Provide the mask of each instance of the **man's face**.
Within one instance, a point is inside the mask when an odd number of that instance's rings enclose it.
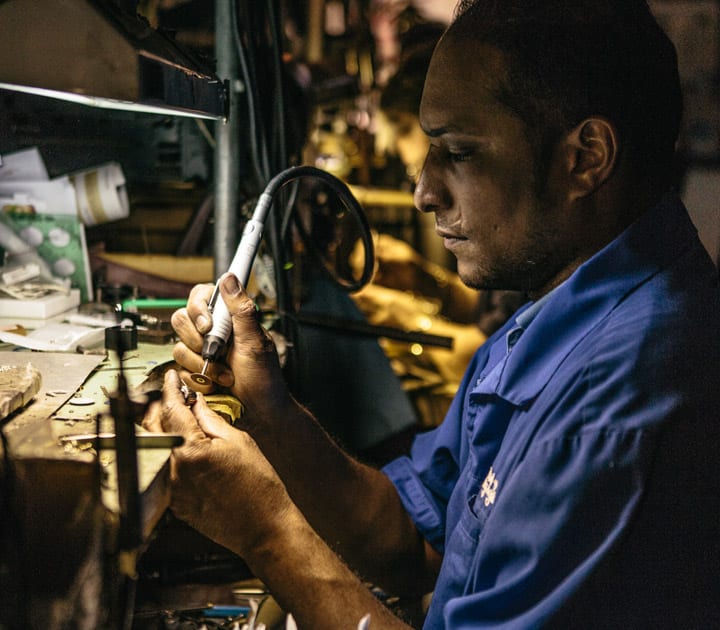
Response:
[[[436,231],[444,240],[444,244],[457,258],[459,276],[467,285],[477,288],[515,289],[533,292],[544,290],[565,268],[573,255],[573,240],[561,194],[551,167],[548,182],[536,182],[533,152],[526,136],[524,122],[497,100],[497,86],[505,71],[502,55],[491,47],[469,50],[466,45],[446,36],[434,54],[427,76],[420,109],[420,123],[430,139],[430,147],[415,193],[415,205],[422,211],[436,213]]]

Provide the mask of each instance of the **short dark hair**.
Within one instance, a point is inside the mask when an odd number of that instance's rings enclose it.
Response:
[[[445,29],[445,25],[429,22],[415,25],[402,35],[401,42],[401,55],[399,67],[389,80],[382,92],[380,103],[381,108],[388,112],[401,112],[417,115],[422,93],[425,78],[434,48]]]
[[[682,115],[682,98],[675,47],[656,21],[645,0],[460,0],[448,32],[467,40],[491,45],[504,54],[508,76],[500,85],[498,98],[526,123],[529,138],[542,165],[549,161],[549,153],[561,134],[591,115],[605,116],[619,129],[622,149],[628,153],[637,173],[663,181],[672,175],[675,163],[675,148]]]

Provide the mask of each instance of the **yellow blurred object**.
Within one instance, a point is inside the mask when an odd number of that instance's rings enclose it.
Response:
[[[179,257],[170,255],[158,254],[114,253],[104,251],[95,253],[96,257],[102,262],[115,264],[138,272],[151,273],[167,280],[193,284],[208,282],[213,282],[214,278],[213,263],[212,257],[191,256],[185,257]]]
[[[369,324],[377,326],[386,326],[410,332],[425,332],[453,338],[453,349],[386,339],[380,339],[380,346],[391,361],[395,374],[401,378],[403,386],[418,412],[420,423],[426,427],[437,426],[442,420],[474,352],[488,337],[474,324],[459,324],[441,316],[438,302],[408,291],[401,291],[370,283],[351,296],[359,309],[366,317]]]
[[[348,185],[349,189],[361,205],[366,206],[383,206],[398,207],[414,209],[413,193],[392,189],[363,187],[355,185]]]
[[[209,407],[225,419],[229,424],[234,425],[238,419],[242,417],[244,410],[242,403],[234,396],[227,394],[210,394],[205,397]]]

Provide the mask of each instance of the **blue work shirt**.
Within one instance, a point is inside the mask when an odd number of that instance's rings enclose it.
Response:
[[[444,557],[424,628],[683,628],[720,628],[720,318],[720,295],[717,273],[680,201],[670,195],[574,272],[516,333],[524,313],[512,319],[476,352],[442,426],[417,438],[410,457],[394,460],[385,469],[420,532]]]

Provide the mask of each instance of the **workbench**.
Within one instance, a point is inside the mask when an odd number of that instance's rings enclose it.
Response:
[[[119,362],[116,353],[110,352],[108,356],[20,351],[0,351],[0,364],[31,362],[42,374],[42,384],[39,393],[25,408],[13,414],[3,426],[6,476],[9,480],[11,514],[3,517],[11,520],[10,565],[17,573],[11,576],[10,591],[2,596],[4,605],[16,605],[32,627],[52,628],[57,627],[97,628],[106,626],[106,619],[113,614],[113,594],[105,592],[117,575],[108,580],[108,560],[112,555],[118,530],[119,508],[114,450],[104,449],[97,453],[93,443],[63,442],[63,436],[113,431],[109,400],[118,387]],[[138,478],[143,541],[147,539],[169,504],[169,448],[142,449],[138,450]],[[124,356],[123,371],[130,387],[134,388],[146,379],[153,369],[171,360],[172,345],[141,344]]]

